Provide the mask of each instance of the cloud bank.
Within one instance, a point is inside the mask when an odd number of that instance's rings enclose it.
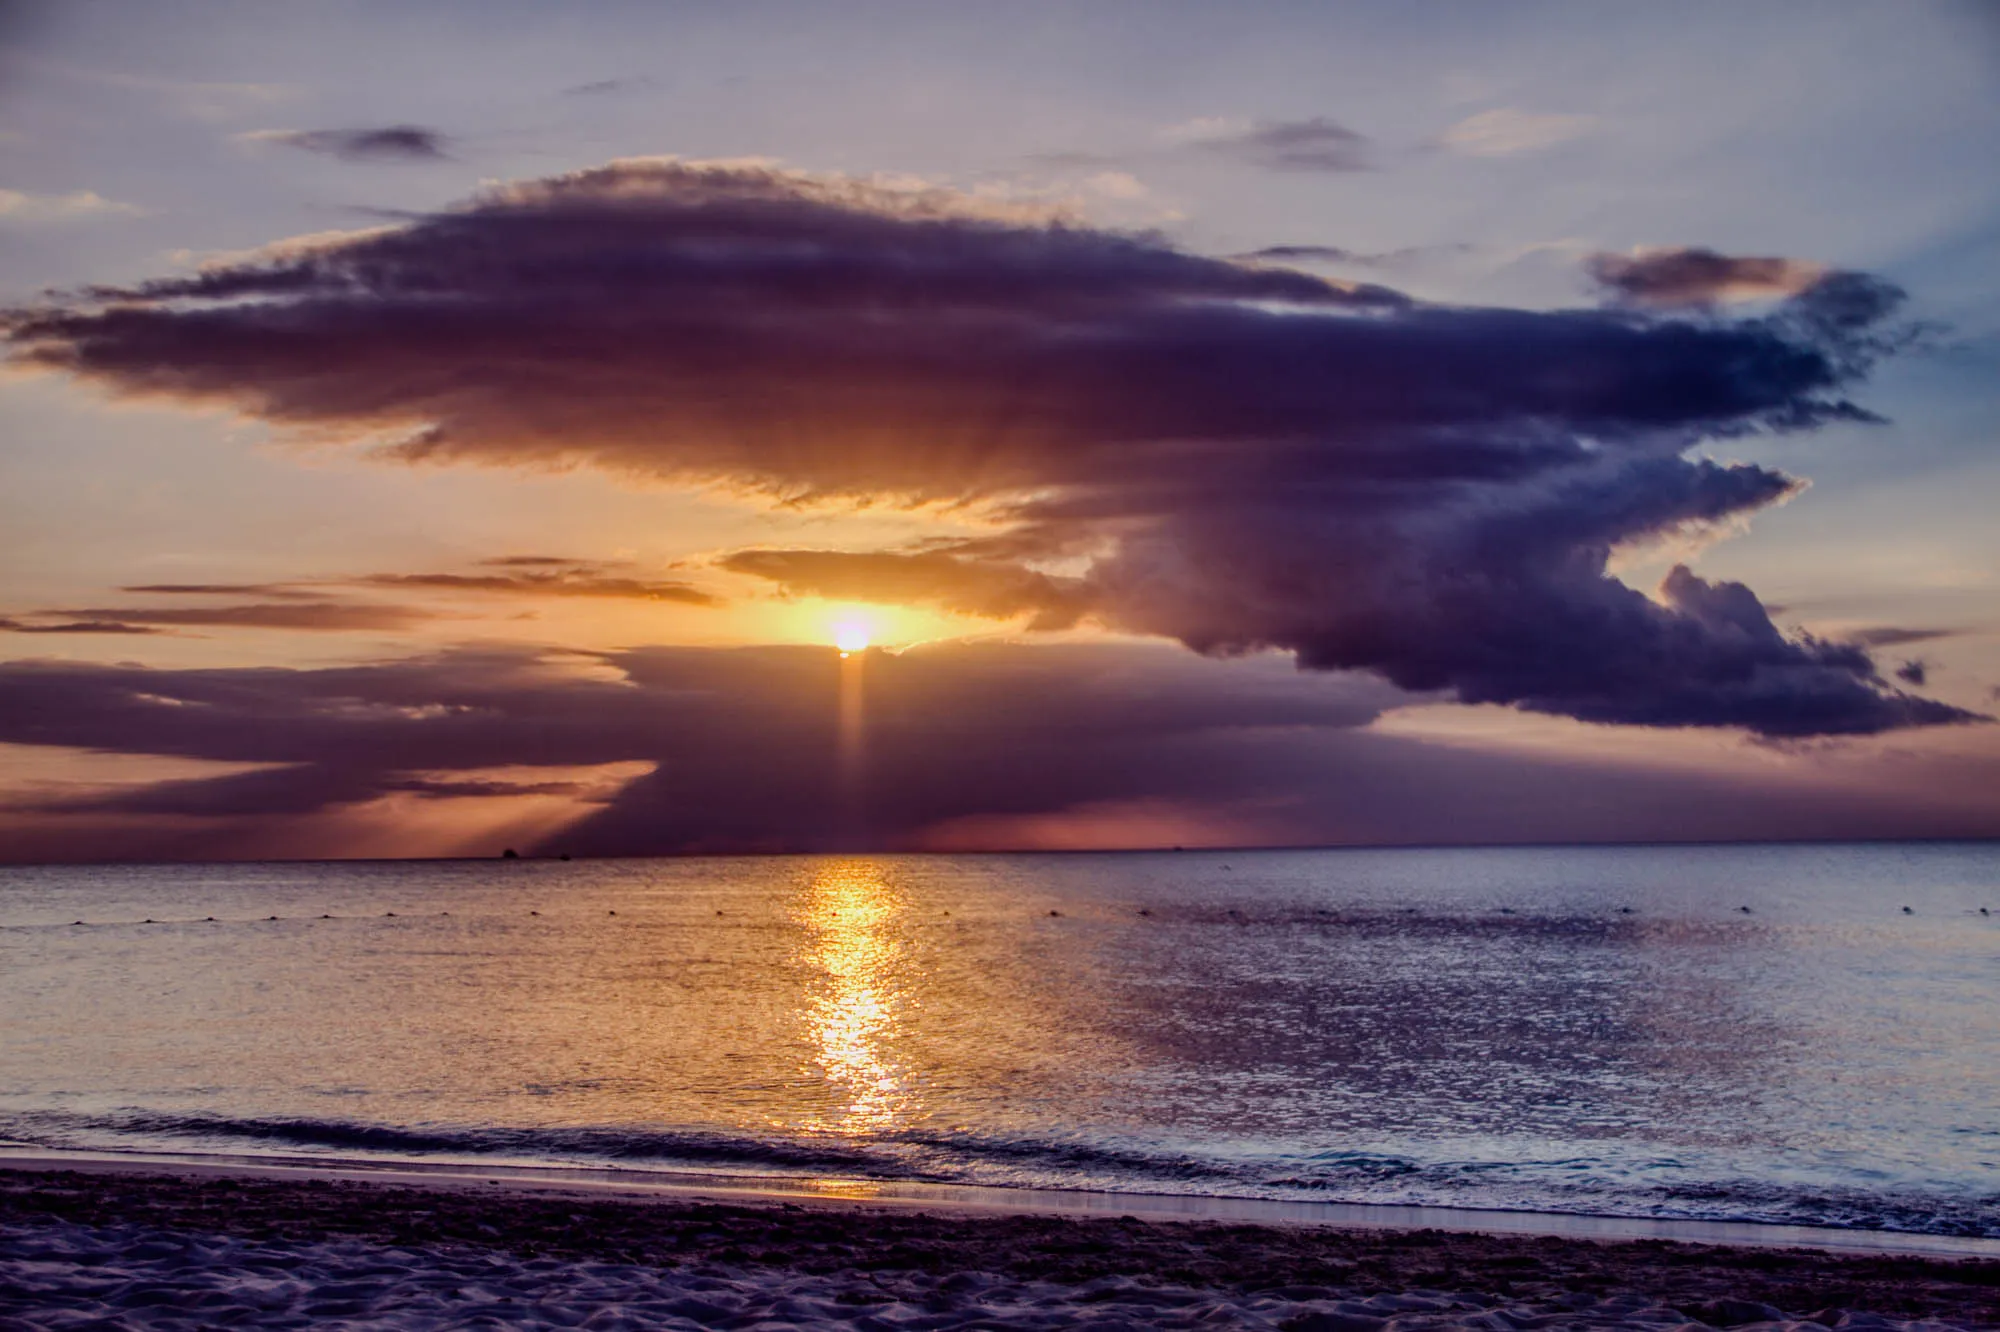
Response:
[[[1739,518],[1796,493],[1797,482],[1766,467],[1698,456],[1705,443],[1868,416],[1845,395],[1888,344],[1882,332],[1902,293],[1866,274],[1827,272],[1756,318],[1672,313],[1692,284],[1609,267],[1632,306],[1546,311],[1425,305],[1389,288],[1186,254],[1157,239],[990,211],[943,191],[894,190],[765,168],[634,161],[493,190],[454,210],[131,288],[97,290],[7,318],[14,358],[125,394],[225,406],[303,434],[376,440],[382,456],[413,463],[580,464],[791,499],[854,497],[972,504],[1003,526],[996,539],[866,566],[789,552],[740,553],[736,568],[798,587],[901,580],[937,601],[1018,603],[1025,613],[1077,613],[1220,655],[1282,648],[1308,668],[1371,671],[1402,687],[1608,723],[1741,727],[1772,736],[1866,733],[1971,716],[1893,687],[1859,646],[1783,636],[1748,588],[1678,571],[1650,598],[1606,573],[1615,549]]]
[[[588,658],[516,650],[458,651],[431,658],[334,669],[165,670],[38,661],[0,665],[0,741],[273,765],[258,771],[61,797],[17,812],[84,820],[160,819],[228,821],[329,812],[398,794],[475,795],[450,775],[513,768],[578,768],[647,760],[657,768],[564,840],[567,847],[599,853],[820,848],[868,843],[917,844],[924,830],[959,817],[1053,812],[1101,800],[1231,799],[1284,781],[1276,771],[1249,781],[1226,741],[1272,727],[1318,731],[1365,725],[1394,694],[1361,681],[1334,686],[1278,668],[1245,672],[1154,648],[982,645],[867,655],[864,792],[849,790],[836,706],[843,667],[834,652],[814,648],[652,649]],[[518,780],[484,794],[521,794]]]
[[[1992,834],[1997,814],[1961,798],[1991,784],[1948,771],[1956,801],[1913,786],[1847,793],[1446,749],[1366,729],[1402,696],[1362,677],[1334,680],[1299,674],[1277,660],[1220,663],[1150,645],[939,645],[846,663],[816,648],[657,648],[588,656],[519,649],[459,650],[428,658],[319,669],[166,669],[53,661],[0,664],[0,742],[261,765],[253,770],[108,787],[49,787],[0,797],[0,859],[383,854],[371,831],[385,806],[404,828],[440,824],[437,842],[397,842],[398,854],[496,854],[501,847],[580,854],[1224,843],[1363,843]],[[837,705],[845,670],[863,678],[859,758],[844,757]],[[504,811],[547,800],[533,835]]]

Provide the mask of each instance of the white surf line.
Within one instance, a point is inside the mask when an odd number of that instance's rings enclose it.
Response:
[[[665,1202],[788,1203],[881,1207],[963,1214],[1059,1216],[1407,1231],[1430,1229],[1472,1234],[1545,1236],[1605,1242],[1660,1240],[1727,1247],[1805,1248],[1844,1255],[1900,1255],[1951,1258],[2000,1258],[2000,1240],[1882,1231],[1694,1219],[1625,1217],[1419,1205],[1371,1204],[961,1185],[829,1176],[770,1176],[628,1168],[401,1161],[390,1159],[61,1150],[0,1143],[0,1169],[319,1181],[352,1181],[475,1192],[497,1187],[514,1192]]]

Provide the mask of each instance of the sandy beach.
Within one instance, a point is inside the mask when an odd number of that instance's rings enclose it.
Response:
[[[1556,1328],[2000,1328],[2000,1262],[1563,1238],[910,1211],[850,1202],[721,1203],[669,1198],[642,1200],[442,1181],[431,1188],[337,1180],[10,1167],[0,1171],[0,1330],[74,1328],[336,1327],[843,1328],[1247,1327],[1327,1332]]]

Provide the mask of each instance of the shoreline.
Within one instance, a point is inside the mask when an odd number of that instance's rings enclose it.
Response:
[[[484,1173],[357,1171],[335,1177],[294,1168],[11,1157],[0,1161],[0,1328],[66,1327],[81,1318],[109,1326],[301,1326],[347,1320],[408,1329],[466,1325],[623,1327],[1030,1328],[1058,1326],[1245,1327],[1312,1332],[1626,1328],[1656,1332],[1759,1326],[1770,1332],[1916,1332],[2000,1328],[2000,1260],[1530,1234],[1074,1215],[828,1195],[763,1197],[591,1188],[569,1180],[518,1181]]]
[[[828,1176],[783,1176],[601,1166],[424,1161],[378,1158],[48,1149],[0,1142],[0,1171],[43,1171],[332,1182],[364,1182],[419,1188],[506,1190],[640,1201],[683,1202],[717,1201],[748,1205],[832,1203],[979,1216],[1047,1216],[1081,1220],[1121,1216],[1156,1223],[1183,1222],[1384,1231],[1436,1231],[1488,1237],[1540,1237],[1609,1243],[1651,1241],[1751,1249],[1814,1249],[1830,1254],[2000,1260],[2000,1239],[1744,1221],[1634,1217],[1497,1209],[989,1186]]]

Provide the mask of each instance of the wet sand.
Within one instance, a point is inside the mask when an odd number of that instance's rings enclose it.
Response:
[[[0,1329],[275,1327],[896,1328],[1243,1327],[1315,1332],[1417,1332],[1422,1329],[1767,1327],[1865,1329],[2000,1328],[2000,1262],[1782,1249],[1418,1231],[1239,1225],[915,1210],[841,1201],[722,1203],[668,1197],[639,1199],[451,1180],[425,1185],[108,1169],[56,1169],[0,1168]]]

